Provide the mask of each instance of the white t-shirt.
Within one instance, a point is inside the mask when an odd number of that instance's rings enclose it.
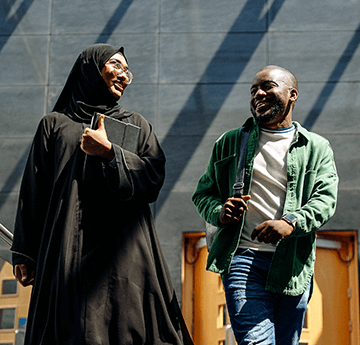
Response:
[[[256,239],[251,241],[251,233],[255,227],[264,221],[269,220],[278,220],[282,217],[286,193],[287,185],[287,171],[286,156],[290,145],[294,138],[295,132],[295,127],[293,124],[291,127],[275,130],[264,128],[260,128],[260,133],[258,146],[254,162],[253,171],[253,175],[250,192],[251,198],[248,203],[249,210],[246,212],[244,226],[240,242],[239,248],[249,248],[257,250],[273,252],[276,246],[272,244],[261,243]]]

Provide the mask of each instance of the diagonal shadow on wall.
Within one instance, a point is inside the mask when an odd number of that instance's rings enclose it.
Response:
[[[326,83],[319,96],[306,118],[303,124],[309,131],[313,127],[331,96],[338,82],[341,78],[346,68],[350,62],[360,44],[360,24],[354,34],[329,77]]]
[[[8,16],[11,11],[13,4],[13,0],[2,0],[3,2],[1,7],[2,11],[0,11],[0,21],[4,27],[10,27],[9,34],[5,39],[0,41],[0,53],[19,23],[25,15],[32,4],[35,0],[24,0],[13,15],[9,18]],[[122,0],[98,37],[95,43],[105,43],[109,38],[120,22],[126,13],[133,1],[134,0]],[[0,210],[5,203],[11,191],[12,191],[18,182],[22,175],[24,166],[28,156],[30,148],[30,145],[22,156],[4,184],[3,188],[1,189],[0,194],[2,197],[2,202],[0,205]]]
[[[106,43],[126,13],[133,1],[134,0],[122,0],[117,8],[114,12],[112,16],[106,24],[103,30],[99,35],[95,42],[96,43]]]
[[[161,199],[156,204],[156,214],[161,209],[172,189],[184,170],[186,165],[193,155],[229,95],[235,84],[243,72],[262,40],[265,36],[270,25],[282,7],[285,0],[275,0],[266,14],[262,14],[267,3],[265,1],[263,7],[259,6],[255,6],[253,0],[248,0],[217,51],[210,62],[188,99],[183,108],[172,125],[162,143],[165,152],[171,152],[170,148],[173,140],[179,133],[179,129],[186,123],[191,123],[192,127],[195,121],[201,121],[201,124],[197,126],[197,136],[191,136],[192,143],[186,147],[186,152],[181,152],[181,160],[173,174],[171,180],[161,192]],[[232,71],[231,83],[223,85],[221,93],[213,97],[207,99],[204,95],[203,88],[211,79],[212,74],[220,68],[226,68],[226,64],[223,63],[223,57],[227,55],[234,43],[238,46],[246,45],[246,56],[235,56],[232,58],[238,60],[242,59],[242,63],[236,63],[232,64]],[[246,21],[247,14],[250,9],[257,12],[258,19],[257,23],[260,28],[262,25],[268,29],[260,34],[252,35],[251,40],[244,42],[234,42],[234,37],[237,36],[232,34],[234,30],[241,22]],[[210,111],[206,108],[206,103],[211,103],[214,110]],[[194,102],[196,105],[196,110],[189,113],[188,109],[193,108]]]
[[[195,101],[197,106],[196,113],[201,115],[204,111],[204,106],[209,100],[203,97],[203,85],[206,83],[214,69],[218,67],[217,63],[221,59],[223,50],[228,50],[227,47],[231,45],[232,40],[231,29],[215,54],[190,96],[185,105],[178,115],[176,120],[168,132],[162,144],[165,149],[177,134],[180,125],[188,115],[187,112],[188,104]],[[316,102],[304,122],[304,126],[310,130],[321,113],[335,88],[337,82],[341,77],[359,45],[360,45],[360,25],[339,60]],[[162,200],[158,202],[157,207],[159,210],[165,201],[176,182],[185,168],[186,163],[190,160],[208,129],[218,113],[232,89],[234,85],[229,84],[223,93],[215,101],[215,110],[211,112],[207,111],[205,116],[201,119],[202,123],[197,136],[193,136],[194,140],[191,150],[188,150],[182,165],[178,167],[175,178],[162,193]],[[11,34],[25,15],[32,4],[35,0],[23,0],[16,12],[11,17],[7,18],[12,6],[12,1],[5,0],[2,5],[3,11],[0,12],[0,20],[12,29],[10,35],[0,42],[0,53],[5,45]],[[95,43],[102,42],[108,39],[127,11],[133,0],[123,0],[121,2],[97,39]],[[13,172],[5,183],[0,193],[5,193],[12,190],[22,173],[19,168],[23,166],[29,151],[26,151],[19,161]],[[235,83],[242,73],[245,67],[266,33],[265,31],[262,35],[255,35],[245,64],[238,65],[238,68],[233,69],[233,79]],[[285,0],[275,0],[267,14],[261,17],[263,8],[256,9],[258,13],[258,24],[265,22],[270,13],[274,14],[267,24],[268,28],[281,8]],[[251,7],[254,11],[254,5],[252,1],[248,0],[233,26],[235,27],[243,20],[247,10]],[[213,104],[215,100],[210,100]]]
[[[15,30],[35,0],[23,0],[19,7],[17,9],[15,13],[9,17],[8,16],[14,4],[14,0],[2,0],[0,15],[0,21],[7,35],[2,37],[5,38],[0,41],[0,53]],[[7,28],[9,28],[8,30],[7,32]]]
[[[0,53],[16,29],[18,25],[24,17],[35,0],[23,0],[15,12],[10,16],[9,15],[14,5],[14,0],[2,0],[0,15],[0,20],[3,30],[5,34],[0,41]],[[16,166],[5,183],[1,191],[0,190],[0,195],[4,196],[0,205],[0,210],[7,198],[9,192],[12,191],[17,182],[21,178],[22,171],[20,167],[24,166],[24,163],[28,155],[29,150],[27,150],[20,159]]]

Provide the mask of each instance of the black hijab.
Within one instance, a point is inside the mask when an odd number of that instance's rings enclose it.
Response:
[[[53,111],[64,112],[76,121],[89,123],[94,113],[99,112],[106,115],[110,115],[116,112],[121,108],[116,99],[109,90],[101,74],[101,71],[105,64],[114,54],[119,53],[125,57],[123,47],[116,47],[106,44],[96,44],[89,47],[82,52],[77,59],[70,73],[58,99],[54,107]]]

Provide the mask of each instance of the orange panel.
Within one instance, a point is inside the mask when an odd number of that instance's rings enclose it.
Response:
[[[341,244],[341,249],[317,248],[315,270],[314,292],[307,311],[307,323],[303,331],[300,344],[313,345],[355,345],[359,344],[359,306],[357,244],[356,231],[339,232],[341,231],[318,232],[318,237],[334,241]],[[207,249],[198,245],[205,233],[192,234],[184,237],[183,284],[183,297],[182,304],[184,317],[194,340],[195,345],[221,345],[225,338],[224,313],[225,296],[219,275],[206,271]],[[226,316],[225,323],[228,323],[228,316]]]
[[[202,246],[198,247],[198,240],[204,241],[204,233],[196,233],[184,238],[184,258],[183,263],[185,268],[183,272],[183,296],[182,309],[184,317],[196,345],[218,345],[225,340],[225,329],[223,312],[227,315],[225,305],[226,305],[225,298],[220,275],[206,271],[206,263],[208,254],[206,247]]]
[[[357,260],[356,231],[351,232],[329,231],[327,232],[318,232],[318,238],[334,241],[340,245],[341,249],[323,248],[317,248],[315,268],[315,282],[313,295],[308,307],[307,317],[308,321],[308,327],[303,330],[301,342],[311,345],[334,345],[355,344],[359,344],[359,310]],[[348,325],[352,324],[352,330]]]

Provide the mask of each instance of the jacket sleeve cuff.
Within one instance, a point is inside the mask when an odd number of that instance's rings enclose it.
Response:
[[[212,214],[211,223],[219,227],[223,227],[223,223],[222,225],[219,221],[219,215],[221,211],[222,207],[222,205],[219,205],[215,207]]]

